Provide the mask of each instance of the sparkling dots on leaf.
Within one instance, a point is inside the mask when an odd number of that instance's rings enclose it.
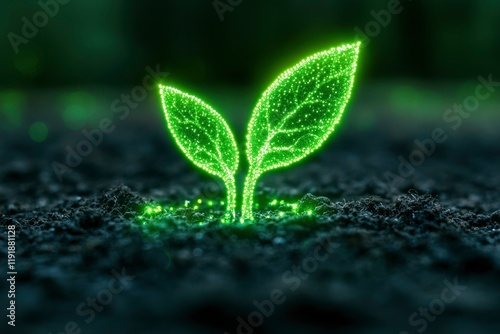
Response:
[[[228,193],[228,203],[227,210],[234,215],[235,209],[236,193],[234,175],[238,167],[239,156],[234,136],[225,120],[212,108],[207,104],[195,97],[182,92],[174,88],[160,85],[160,92],[168,127],[177,144],[184,154],[197,166],[211,174],[218,176],[225,182]]]
[[[242,220],[253,220],[252,210],[253,194],[256,182],[260,175],[266,171],[290,165],[302,159],[318,149],[333,131],[335,126],[340,120],[341,116],[350,97],[353,85],[360,43],[342,46],[318,53],[302,61],[279,76],[277,80],[265,91],[254,110],[248,127],[247,138],[247,157],[250,164],[250,170],[247,176],[243,196],[243,215]]]

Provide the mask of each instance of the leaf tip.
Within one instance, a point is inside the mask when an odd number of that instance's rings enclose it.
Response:
[[[354,45],[357,53],[358,51],[358,54],[360,49],[362,46],[362,42],[360,41],[357,41]]]
[[[354,42],[355,43],[345,45],[346,49],[355,49],[356,52],[359,52],[360,47],[361,48],[362,43],[361,41],[358,41]]]
[[[165,95],[164,94],[166,88],[167,87],[162,84],[158,84],[159,90],[161,95]]]

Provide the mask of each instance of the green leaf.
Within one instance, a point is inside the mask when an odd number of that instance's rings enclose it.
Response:
[[[335,48],[319,53],[305,59],[292,68],[284,72],[265,92],[255,107],[248,127],[247,140],[247,155],[250,165],[250,170],[245,186],[243,204],[243,219],[252,219],[252,200],[254,185],[258,177],[266,171],[292,164],[306,157],[318,149],[333,131],[335,126],[339,121],[350,96],[353,85],[360,43],[356,43]]]
[[[210,173],[223,179],[228,189],[228,210],[234,213],[236,192],[234,182],[234,174],[238,168],[239,156],[234,136],[225,120],[212,108],[201,100],[178,90],[174,88],[160,85],[160,91],[164,111],[169,129],[177,144],[185,155],[197,166]]]
[[[248,129],[247,154],[251,165],[264,171],[289,165],[303,158],[319,148],[333,130],[340,118],[350,96],[355,71],[358,52],[358,44],[352,44],[316,54],[306,59],[284,73],[267,89],[254,110]]]

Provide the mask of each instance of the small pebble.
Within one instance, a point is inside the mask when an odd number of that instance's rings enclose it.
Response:
[[[498,211],[493,212],[490,217],[491,221],[498,222],[500,222],[500,210],[496,210]]]

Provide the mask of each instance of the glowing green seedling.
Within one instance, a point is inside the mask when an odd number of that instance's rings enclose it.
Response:
[[[288,166],[306,157],[318,149],[333,131],[335,126],[339,121],[351,94],[360,46],[360,42],[353,44],[345,45],[315,54],[305,59],[279,76],[263,94],[253,111],[246,135],[246,152],[250,167],[245,182],[243,192],[241,221],[253,220],[253,194],[257,180],[266,171]],[[227,210],[234,216],[236,197],[234,177],[238,164],[238,153],[233,135],[224,119],[209,106],[200,100],[170,87],[160,86],[164,109],[169,127],[177,143],[183,151],[197,166],[223,179],[228,189],[228,201]]]

